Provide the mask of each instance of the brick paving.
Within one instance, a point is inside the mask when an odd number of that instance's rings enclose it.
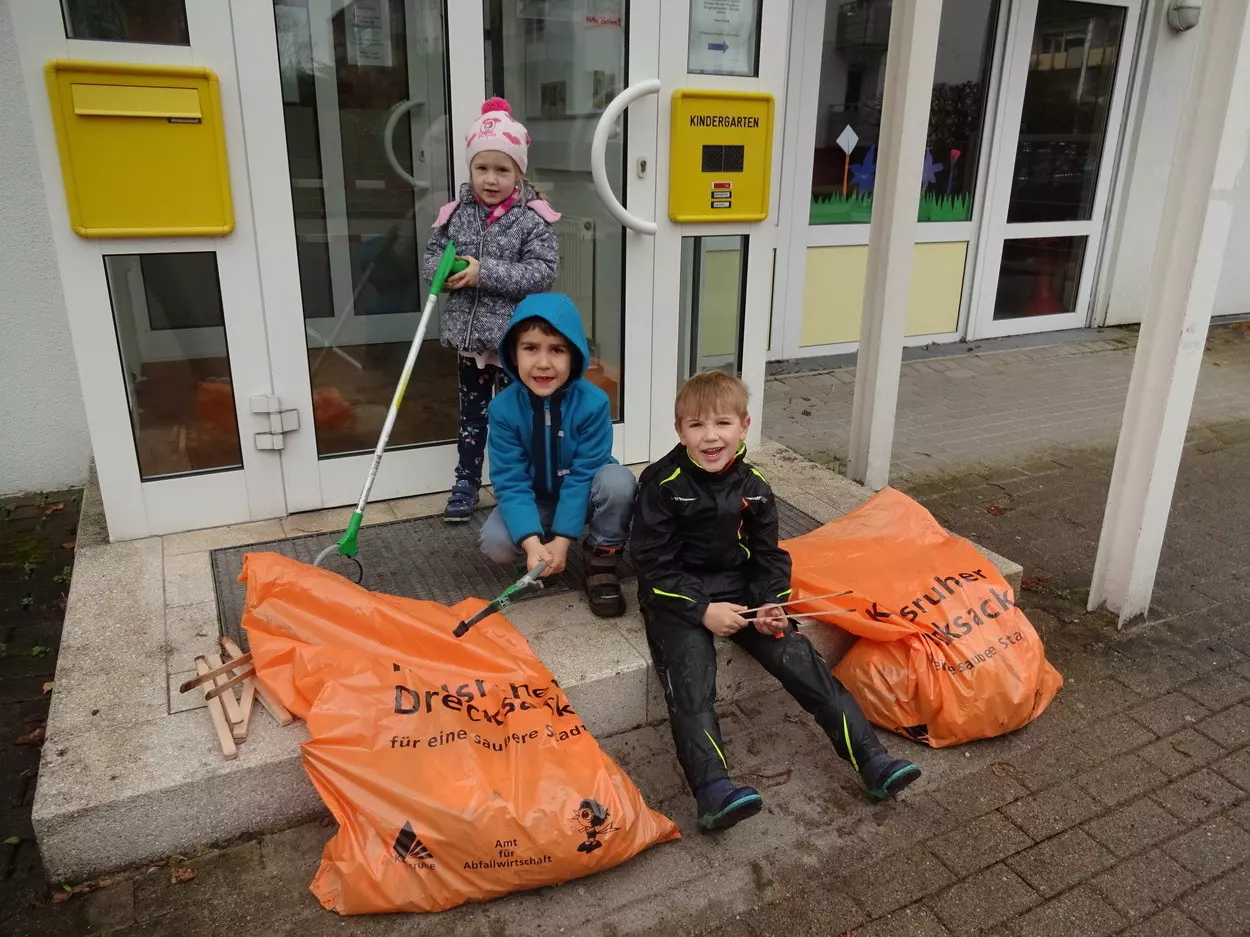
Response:
[[[4,909],[18,906],[42,881],[42,871],[30,821],[40,757],[41,730],[48,712],[58,646],[74,555],[80,491],[65,491],[38,495],[0,499],[0,933],[3,929]]]
[[[892,470],[895,479],[1002,464],[1006,449],[1010,460],[1024,459],[1063,444],[1099,445],[1115,443],[1124,407],[1136,341],[1133,332],[1110,330],[1106,339],[1000,351],[970,353],[903,362]],[[854,366],[827,371],[791,374],[770,378],[765,393],[763,423],[766,435],[815,461],[842,467],[846,460],[855,377]],[[1250,372],[1246,357],[1250,333],[1225,325],[1212,330],[1195,404],[1195,420],[1225,421],[1244,417],[1250,397]]]
[[[0,911],[0,932],[19,934],[401,934],[560,934],[627,935],[942,937],[979,934],[1001,937],[1122,934],[1130,937],[1250,934],[1250,515],[1250,421],[1244,418],[1220,423],[1204,408],[1184,454],[1153,614],[1149,620],[1118,632],[1111,617],[1084,608],[1111,468],[1112,449],[1053,431],[1042,451],[999,447],[996,463],[920,476],[904,485],[948,526],[1024,564],[1026,579],[1019,601],[1067,682],[1054,703],[1036,722],[1009,737],[930,753],[936,768],[895,802],[867,811],[853,782],[816,729],[778,692],[743,701],[725,709],[727,748],[743,779],[762,787],[767,806],[762,815],[724,836],[665,845],[605,875],[440,915],[340,919],[321,910],[305,890],[330,829],[318,822],[177,862],[197,871],[193,881],[172,885],[168,867],[139,870],[59,903]],[[604,741],[653,804],[690,829],[690,811],[662,725]],[[1232,333],[1203,373],[1203,388],[1235,386],[1250,369],[1249,342]]]

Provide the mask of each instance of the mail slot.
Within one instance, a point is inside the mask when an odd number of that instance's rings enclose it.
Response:
[[[74,112],[76,116],[138,117],[203,120],[198,89],[93,84],[76,82],[70,85]]]
[[[80,237],[130,237],[221,236],[232,232],[234,224],[218,79],[209,69],[55,60],[45,68],[71,227]]]

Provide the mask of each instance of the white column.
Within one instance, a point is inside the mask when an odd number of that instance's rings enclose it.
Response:
[[[941,11],[941,0],[896,0],[892,10],[870,236],[849,451],[849,477],[877,491],[888,483],[917,219]]]
[[[1088,606],[1105,606],[1117,613],[1121,624],[1148,611],[1233,212],[1234,189],[1246,160],[1250,121],[1250,28],[1246,0],[1207,0],[1194,40],[1199,43],[1185,99],[1184,114],[1165,198],[1162,224],[1146,300]]]

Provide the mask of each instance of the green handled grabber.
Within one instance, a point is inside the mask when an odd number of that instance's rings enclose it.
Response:
[[[447,277],[468,268],[467,261],[456,259],[454,242],[449,242],[443,252],[431,283],[427,300],[386,417],[357,506],[342,537],[319,553],[312,565],[319,566],[330,555],[335,553],[353,560],[356,564],[358,573],[357,583],[363,578],[363,568],[358,559],[358,533],[363,521],[365,508],[399,410],[432,314]]]

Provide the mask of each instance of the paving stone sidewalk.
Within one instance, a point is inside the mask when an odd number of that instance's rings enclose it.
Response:
[[[1104,331],[1105,338],[997,351],[951,354],[903,362],[891,477],[896,479],[993,465],[1005,459],[1029,458],[1057,445],[1113,445],[1118,437],[1136,343],[1136,333],[1120,329]],[[766,435],[818,462],[843,468],[847,453],[855,376],[854,366],[830,370],[778,376],[767,381],[762,422]],[[1194,408],[1194,422],[1231,420],[1246,417],[1250,395],[1250,334],[1245,323],[1212,328]]]
[[[606,874],[442,914],[341,919],[321,909],[306,889],[331,828],[318,822],[171,863],[195,871],[193,880],[173,885],[170,866],[139,869],[54,905],[38,895],[32,903],[0,908],[0,934],[216,934],[505,935],[854,935],[860,937],[923,935],[1250,935],[1250,564],[1250,422],[1206,422],[1191,433],[1181,471],[1154,612],[1149,622],[1118,632],[1110,617],[1083,610],[1112,466],[1110,447],[1077,448],[1069,435],[1040,449],[999,448],[993,464],[914,479],[904,486],[950,527],[1024,564],[1027,578],[1019,600],[1067,683],[1055,702],[1035,723],[1008,737],[934,752],[894,738],[890,747],[922,762],[927,775],[894,803],[871,807],[817,729],[782,693],[766,694],[725,708],[726,749],[739,777],[762,788],[768,806],[762,815],[716,839],[697,836],[657,848]],[[694,819],[664,726],[644,728],[603,742],[654,806],[691,831]],[[1227,365],[1242,367],[1246,346],[1231,345]]]

